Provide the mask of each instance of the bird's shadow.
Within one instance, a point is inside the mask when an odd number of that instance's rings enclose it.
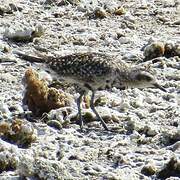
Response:
[[[120,134],[120,131],[111,129],[108,131],[100,128],[96,128],[92,127],[91,128],[87,127],[82,128],[84,129],[79,129],[77,130],[78,132],[84,134],[82,135],[87,135],[92,132],[95,132],[97,136],[107,135],[111,136],[112,135]]]

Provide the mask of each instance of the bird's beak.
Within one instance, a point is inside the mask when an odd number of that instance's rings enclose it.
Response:
[[[153,85],[153,86],[165,92],[166,92],[168,91],[157,83],[156,83],[154,84]]]

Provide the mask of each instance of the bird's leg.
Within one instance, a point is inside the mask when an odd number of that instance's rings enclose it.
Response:
[[[98,113],[95,108],[94,103],[94,99],[95,93],[92,89],[92,94],[90,102],[90,106],[92,110],[95,114],[98,119],[99,120],[100,120],[102,124],[105,129],[105,130],[109,131],[109,130],[106,124],[99,114]]]
[[[83,128],[83,121],[82,117],[81,108],[82,98],[85,92],[86,91],[82,91],[81,90],[80,95],[77,99],[78,115],[79,117],[79,124],[82,131]]]

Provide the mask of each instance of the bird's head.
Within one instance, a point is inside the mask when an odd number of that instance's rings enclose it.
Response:
[[[156,79],[151,73],[144,70],[136,70],[131,72],[130,73],[130,78],[131,76],[130,80],[131,79],[129,83],[131,87],[137,88],[141,88],[152,87],[157,88],[165,92],[167,91],[158,83]]]

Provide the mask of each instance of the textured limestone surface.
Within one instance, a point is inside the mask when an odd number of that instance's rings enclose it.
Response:
[[[123,180],[180,179],[180,77],[180,4],[178,0],[125,0],[121,1],[115,0],[110,1],[105,0],[0,0],[0,180],[29,179],[43,179],[47,180],[66,179],[112,179]],[[17,57],[13,52],[18,50],[30,54],[35,53],[53,55],[63,55],[78,52],[100,52],[114,55],[130,64],[137,64],[148,67],[155,75],[162,86],[166,88],[167,92],[149,88],[143,89],[130,89],[121,91],[115,88],[110,91],[103,90],[96,93],[95,104],[99,113],[113,132],[104,131],[89,107],[88,94],[83,103],[83,115],[85,122],[85,128],[82,133],[76,121],[77,107],[75,101],[78,96],[75,87],[66,85],[61,88],[71,95],[72,101],[69,105],[51,111],[41,117],[34,117],[22,101],[25,93],[25,87],[22,80],[26,71],[30,66],[37,71],[47,80],[51,82],[58,77],[41,64],[31,64]]]

